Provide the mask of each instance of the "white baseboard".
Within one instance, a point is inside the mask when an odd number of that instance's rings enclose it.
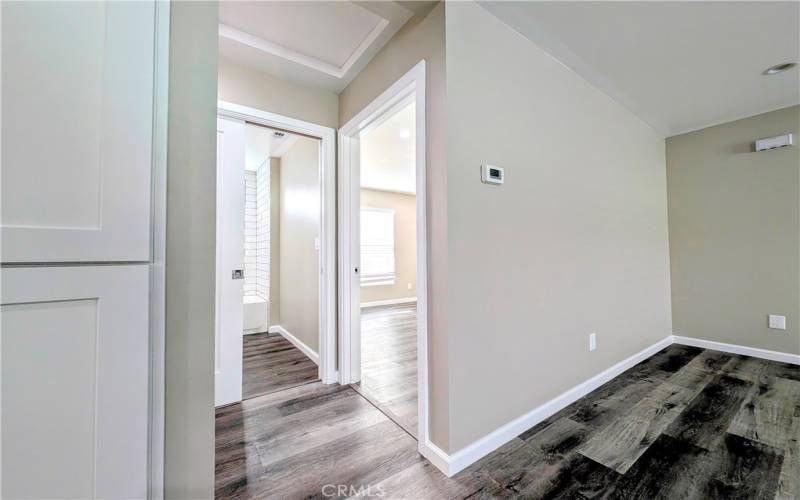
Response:
[[[262,328],[257,328],[253,329],[247,329],[243,330],[243,335],[250,335],[254,334],[267,333],[268,329],[266,330]]]
[[[308,346],[293,335],[280,325],[269,326],[268,333],[278,333],[300,350],[318,366],[320,362],[319,355]]]
[[[375,301],[367,302],[359,304],[361,308],[368,307],[391,305],[411,303],[417,303],[417,297],[409,297],[407,298],[391,299]]]
[[[618,375],[673,343],[673,337],[669,336],[616,364],[597,375],[572,388],[529,412],[515,419],[451,455],[447,454],[430,441],[426,442],[424,447],[420,447],[422,454],[444,473],[450,477],[482,458],[519,435],[612,379]]]
[[[800,355],[786,353],[744,346],[724,343],[682,336],[673,336],[674,343],[737,354],[798,365],[800,365]]]

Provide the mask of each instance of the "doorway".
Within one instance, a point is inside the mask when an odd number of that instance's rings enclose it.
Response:
[[[349,384],[417,440],[423,453],[427,442],[427,236],[425,149],[425,65],[423,60],[340,129],[339,195],[340,349],[340,382]]]
[[[222,406],[319,380],[329,384],[336,380],[334,343],[333,268],[329,263],[334,259],[333,230],[333,130],[230,103],[220,102],[218,112],[216,351],[215,360],[215,406]]]

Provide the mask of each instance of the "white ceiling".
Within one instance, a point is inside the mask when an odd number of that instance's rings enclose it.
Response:
[[[221,55],[253,68],[304,84],[323,88],[336,92],[341,91],[378,51],[414,13],[397,2],[305,1],[246,1],[224,0],[220,2],[220,32],[219,47]]]
[[[299,136],[286,132],[282,132],[284,137],[277,137],[275,134],[276,130],[258,125],[246,124],[245,129],[245,170],[256,171],[263,163],[270,158],[279,158],[288,151],[297,140]]]
[[[361,136],[360,147],[361,160],[360,169],[361,187],[389,191],[408,193],[415,193],[415,105],[413,101]]]
[[[559,2],[480,2],[484,8],[626,107],[663,135],[669,136],[800,103],[800,80],[798,68],[773,76],[761,75],[765,69],[776,64],[800,61],[800,2],[576,2]]]

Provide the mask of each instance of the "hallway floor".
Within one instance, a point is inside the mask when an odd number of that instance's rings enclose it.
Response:
[[[260,333],[245,335],[243,339],[243,400],[301,385],[318,380],[318,366],[301,351],[278,333]]]
[[[410,434],[416,438],[418,409],[417,388],[417,366],[416,303],[387,306],[361,308],[361,332],[362,356],[361,381],[355,388],[405,429]]]
[[[800,497],[800,367],[675,344],[652,356],[513,440],[449,480],[417,453],[417,442],[350,387],[314,383],[258,397],[216,411],[216,494],[218,498],[296,498],[379,494],[385,498],[433,499],[444,498],[605,498],[638,499],[707,498],[788,499]]]

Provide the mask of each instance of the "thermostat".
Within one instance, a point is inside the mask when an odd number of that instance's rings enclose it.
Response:
[[[486,183],[495,184],[504,184],[504,169],[493,165],[484,164],[481,168],[481,178],[482,182]]]

